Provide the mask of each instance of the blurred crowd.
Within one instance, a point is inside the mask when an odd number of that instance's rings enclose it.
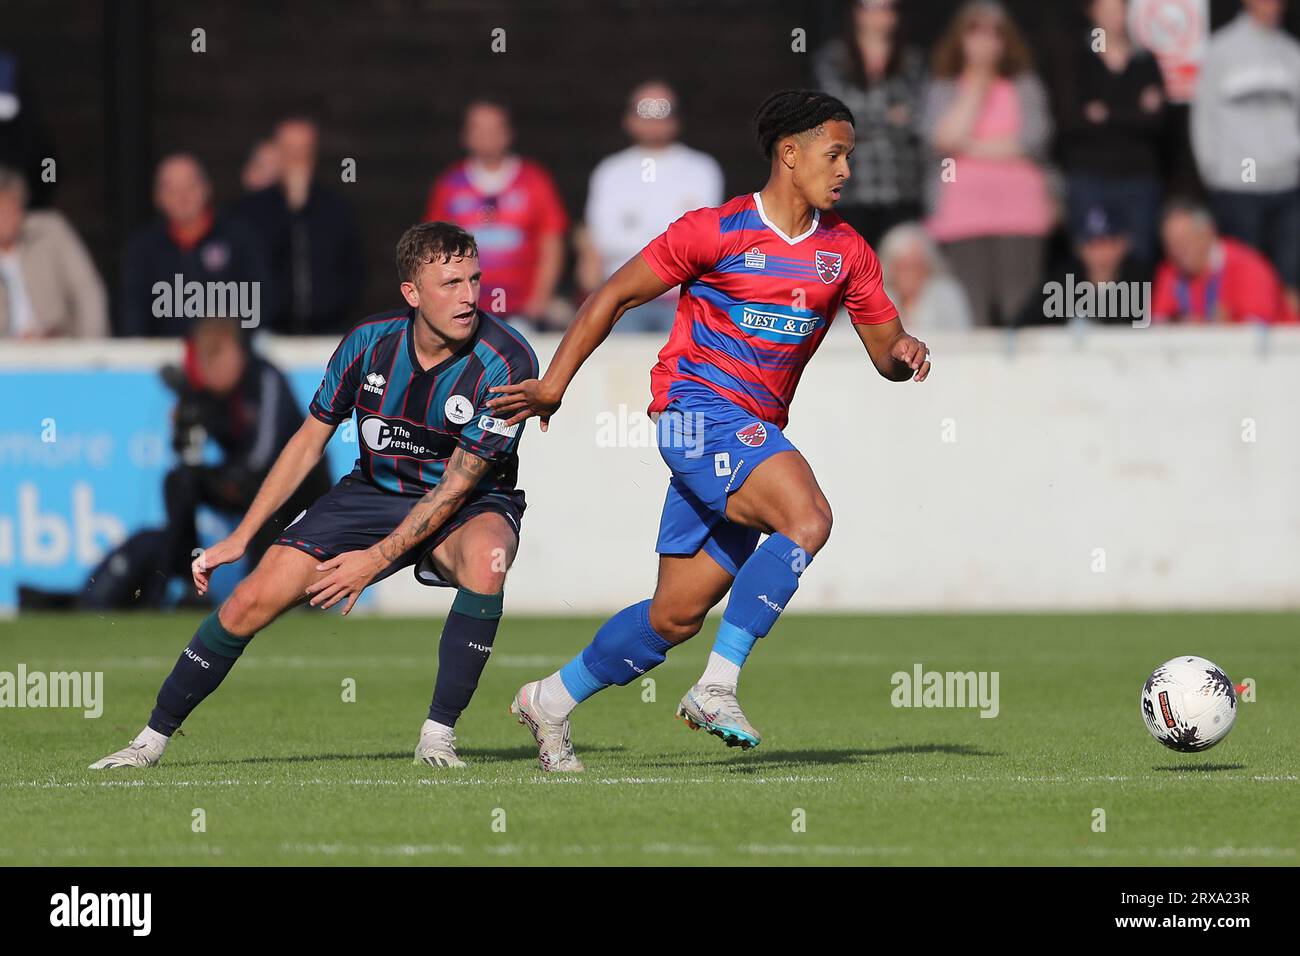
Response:
[[[1140,317],[1131,308],[1108,312],[1095,297],[1063,309],[1048,307],[1050,284],[1151,283],[1149,317],[1158,322],[1295,322],[1300,312],[1300,44],[1280,26],[1286,0],[1242,0],[1240,14],[1210,37],[1189,109],[1172,108],[1159,63],[1129,35],[1127,0],[1083,0],[1084,26],[1035,59],[1018,25],[999,3],[977,0],[962,7],[929,51],[908,42],[907,19],[920,13],[897,0],[855,0],[838,35],[811,56],[811,82],[843,100],[856,117],[851,179],[836,210],[877,248],[889,292],[910,328],[919,330],[1063,323],[1073,319],[1127,324]],[[133,235],[124,252],[119,294],[111,318],[105,284],[72,225],[59,212],[33,199],[42,187],[30,140],[6,109],[6,96],[22,97],[6,56],[0,53],[0,337],[183,336],[193,323],[158,310],[158,282],[258,282],[262,329],[278,334],[336,335],[358,320],[363,277],[360,232],[345,189],[318,170],[319,128],[307,117],[287,117],[249,151],[239,199],[217,209],[209,172],[197,156],[180,151],[163,157],[153,173],[154,220]],[[725,200],[723,169],[712,157],[681,142],[679,93],[662,81],[648,81],[629,92],[622,123],[628,146],[594,166],[580,216],[567,209],[546,166],[516,152],[509,104],[487,99],[468,104],[459,133],[464,157],[431,180],[423,218],[455,221],[477,236],[483,270],[482,307],[532,329],[563,329],[583,297],[683,212]],[[671,325],[677,301],[672,292],[623,316],[619,331],[664,331]],[[1189,142],[1199,183],[1192,188],[1169,181],[1168,143]]]

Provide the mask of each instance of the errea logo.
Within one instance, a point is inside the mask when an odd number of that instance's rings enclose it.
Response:
[[[365,384],[362,385],[363,390],[382,395],[387,380],[383,375],[377,372],[370,372],[365,379]]]

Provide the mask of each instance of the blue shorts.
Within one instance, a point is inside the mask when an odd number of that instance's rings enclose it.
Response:
[[[755,416],[705,387],[674,386],[674,399],[658,419],[659,451],[672,473],[662,514],[656,552],[671,555],[694,555],[702,548],[733,576],[757,546],[761,532],[726,520],[725,514],[728,496],[740,487],[757,466],[777,453],[797,450],[776,425]]]
[[[286,527],[274,544],[292,547],[324,560],[345,552],[369,548],[392,532],[406,517],[419,498],[386,491],[363,479],[347,475]],[[431,554],[444,539],[478,513],[495,512],[503,514],[518,536],[525,505],[524,492],[514,490],[482,493],[465,502],[438,531],[392,563],[374,579],[381,580],[404,568],[414,566],[416,579],[423,585],[448,587],[456,586],[438,574]]]

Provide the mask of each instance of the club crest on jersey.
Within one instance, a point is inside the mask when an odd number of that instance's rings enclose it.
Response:
[[[766,256],[756,246],[749,251],[745,253],[744,262],[746,268],[761,270],[765,269]]]
[[[454,424],[462,425],[470,421],[474,413],[474,406],[464,395],[454,394],[447,399],[444,408],[444,412],[447,419]]]
[[[820,279],[826,284],[834,282],[840,275],[842,264],[842,254],[818,250],[815,254],[815,268]]]
[[[750,447],[756,447],[760,446],[765,442],[767,435],[765,425],[761,422],[756,422],[736,432],[736,436],[739,441]]]

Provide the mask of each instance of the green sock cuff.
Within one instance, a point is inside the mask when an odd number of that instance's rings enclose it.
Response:
[[[499,619],[503,612],[503,591],[490,595],[481,594],[467,589],[462,588],[458,590],[451,609],[453,613],[458,613],[468,617],[487,620]]]
[[[213,611],[200,625],[196,633],[201,642],[212,652],[229,658],[238,658],[243,652],[254,635],[244,638],[233,635],[220,623],[218,611]]]

